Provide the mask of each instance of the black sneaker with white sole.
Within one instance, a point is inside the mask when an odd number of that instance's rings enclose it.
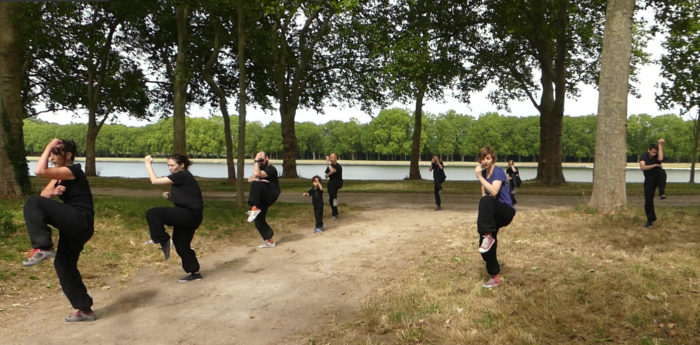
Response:
[[[187,276],[179,279],[179,282],[184,282],[182,283],[198,280],[202,280],[202,276],[201,273],[191,273]]]

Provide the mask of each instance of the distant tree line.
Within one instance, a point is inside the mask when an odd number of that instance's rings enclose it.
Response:
[[[488,113],[476,118],[451,111],[443,114],[426,114],[422,122],[421,159],[428,160],[433,153],[448,161],[474,161],[480,147],[487,144],[495,148],[500,160],[538,161],[540,129],[538,116],[517,117]],[[403,109],[388,109],[382,111],[366,125],[353,118],[349,121],[331,121],[319,125],[311,122],[295,123],[295,129],[298,141],[297,159],[321,159],[330,152],[337,152],[344,160],[406,160],[410,159],[414,121],[411,112]],[[644,114],[629,116],[627,130],[627,161],[634,162],[645,152],[649,144],[662,137],[666,138],[665,155],[668,162],[690,162],[693,148],[692,134],[694,127],[694,121],[685,121],[677,115],[650,116]],[[130,127],[118,124],[105,124],[95,148],[97,157],[141,157],[147,154],[162,156],[173,152],[172,119],[164,119],[143,127]],[[207,118],[187,118],[187,151],[194,158],[221,158],[226,156],[225,137],[223,133],[223,118],[218,115]],[[566,162],[593,162],[595,147],[596,117],[590,115],[577,117],[565,116],[563,122],[562,153]],[[48,141],[54,137],[74,139],[79,144],[79,155],[84,156],[86,124],[59,125],[28,118],[24,125],[27,155],[39,155]],[[283,147],[280,122],[272,122],[264,126],[259,122],[248,122],[246,128],[246,157],[250,158],[258,151],[263,150],[270,153],[273,158],[283,158]],[[232,116],[232,133],[237,133],[237,116]]]

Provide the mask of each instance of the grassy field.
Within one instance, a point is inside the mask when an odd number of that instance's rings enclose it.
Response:
[[[700,205],[668,208],[657,204],[659,219],[674,219],[646,230],[640,227],[645,215],[641,205],[632,205],[614,216],[599,215],[582,206],[566,211],[542,210],[519,214],[503,236],[501,246],[504,285],[492,291],[465,282],[487,280],[479,256],[464,249],[464,229],[448,229],[422,244],[410,267],[387,280],[387,286],[369,296],[354,320],[306,335],[307,344],[611,344],[697,344],[700,336],[700,245]],[[143,245],[149,237],[143,213],[147,208],[168,204],[166,200],[99,196],[95,200],[97,233],[87,245],[80,262],[89,289],[128,285],[137,269],[158,264],[162,254],[156,247]],[[21,262],[30,246],[22,218],[23,200],[0,200],[0,298],[8,301],[62,294],[52,265],[39,265],[31,270],[22,269]],[[245,210],[225,201],[207,201],[205,205],[205,220],[196,237],[196,250],[201,256],[213,253],[229,245],[239,245],[259,240],[259,235],[245,220]],[[432,193],[432,181],[346,181],[343,192],[392,193]],[[309,223],[309,204],[278,203],[270,212],[271,225],[282,234],[288,227]],[[591,183],[571,183],[557,187],[544,187],[527,181],[518,193],[528,195],[590,195]],[[93,188],[157,189],[144,179],[95,178],[90,180]],[[666,191],[670,197],[700,194],[700,185],[669,184]],[[450,182],[445,185],[445,193],[479,193],[475,182]],[[220,179],[200,179],[204,191],[234,191],[235,187]],[[308,179],[281,180],[283,192],[300,192],[309,189]],[[628,184],[628,195],[643,195],[642,184]],[[359,209],[347,208],[348,213]]]
[[[451,229],[422,246],[420,253],[409,259],[416,264],[390,280],[389,284],[368,298],[354,320],[305,337],[309,344],[354,344],[361,345],[388,344],[509,344],[697,344],[700,336],[700,305],[698,277],[700,270],[700,231],[698,227],[700,207],[659,208],[659,217],[674,220],[673,224],[665,224],[644,232],[637,220],[644,216],[641,208],[633,208],[613,217],[590,214],[581,209],[554,212],[540,211],[516,216],[516,221],[507,227],[499,247],[504,285],[492,290],[482,289],[480,284],[487,279],[480,256],[466,250],[460,241],[465,235],[459,230]]]

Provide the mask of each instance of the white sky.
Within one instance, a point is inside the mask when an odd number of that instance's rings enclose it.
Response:
[[[476,116],[490,112],[497,112],[502,115],[523,116],[538,115],[537,111],[530,101],[514,101],[509,104],[511,111],[499,110],[486,97],[488,90],[471,95],[472,104],[465,104],[449,96],[441,103],[430,100],[425,102],[423,111],[434,114],[438,114],[453,110],[460,114]],[[655,85],[661,81],[659,64],[651,63],[640,68],[639,83],[637,87],[642,98],[637,98],[631,95],[628,98],[628,115],[645,113],[654,116],[672,113],[679,113],[678,109],[663,111],[659,110],[654,100],[655,94],[660,91]],[[348,121],[352,117],[356,118],[363,123],[369,123],[372,118],[366,113],[357,108],[339,108],[327,107],[324,114],[320,114],[312,110],[297,109],[296,122],[313,122],[319,124],[334,120]],[[581,95],[577,100],[567,99],[565,103],[565,115],[578,116],[597,114],[598,92],[594,87],[585,85],[581,89]],[[40,114],[39,118],[43,120],[62,124],[75,123],[87,123],[87,115],[83,112],[76,116],[66,112]],[[247,108],[247,122],[258,121],[265,125],[273,121],[280,122],[280,116],[278,110],[265,112],[250,105]],[[656,37],[648,43],[646,51],[651,54],[651,61],[658,61],[663,51],[660,38]],[[220,115],[218,108],[200,108],[194,105],[189,108],[188,114],[192,117],[206,117],[211,114]],[[158,121],[156,117],[152,122],[135,120],[124,115],[118,117],[117,123],[133,126],[142,126]],[[392,107],[405,108],[412,112],[415,104],[406,104],[394,103]],[[230,101],[230,114],[236,114],[235,101]],[[379,110],[375,110],[372,115],[376,116]]]

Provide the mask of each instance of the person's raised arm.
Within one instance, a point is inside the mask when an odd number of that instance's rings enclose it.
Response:
[[[266,172],[262,169],[260,169],[260,163],[264,162],[265,157],[261,153],[257,153],[255,157],[253,166],[253,170],[252,175],[248,178],[248,182],[262,181],[267,182],[266,180],[261,180],[268,176]]]
[[[50,156],[53,151],[61,149],[62,142],[60,139],[54,138],[47,144],[38,161],[35,170],[35,175],[39,177],[52,179],[55,180],[72,180],[76,178],[67,166],[51,167],[48,166]],[[71,161],[74,157],[70,157]],[[68,157],[64,158],[68,160]]]
[[[480,183],[482,187],[482,196],[486,195],[486,191],[490,196],[496,196],[500,190],[502,184],[502,180],[494,180],[493,183],[489,183],[482,175],[482,169],[481,165],[476,165],[475,170],[476,176]]]
[[[167,177],[158,177],[155,173],[153,169],[152,164],[153,159],[150,155],[146,155],[144,159],[145,166],[149,176],[150,182],[155,185],[162,185],[171,184],[174,182]]]
[[[326,161],[329,172],[326,175],[327,177],[335,173],[336,173],[336,169],[333,166],[330,160],[330,157],[328,156],[326,156]]]
[[[659,162],[663,162],[664,157],[663,146],[664,142],[665,144],[665,140],[662,138],[658,140],[658,160]]]

